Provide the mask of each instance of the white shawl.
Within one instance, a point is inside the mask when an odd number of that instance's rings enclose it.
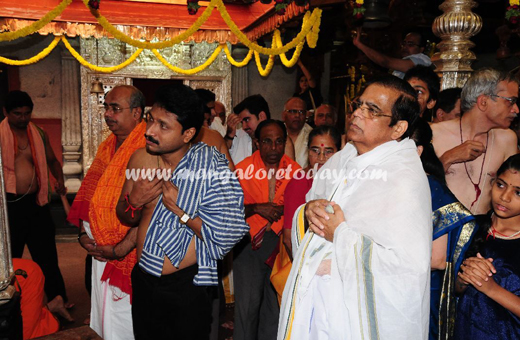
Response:
[[[311,126],[305,123],[296,140],[294,143],[295,153],[295,159],[298,164],[303,168],[307,167],[308,163],[308,140],[309,134],[312,130]]]
[[[295,253],[292,269],[286,284],[281,305],[278,340],[333,339],[428,339],[430,263],[432,235],[431,199],[428,183],[412,140],[406,139],[400,142],[392,141],[379,146],[373,150],[360,156],[352,145],[348,145],[329,160],[316,175],[311,189],[307,195],[307,201],[320,198],[331,199],[341,206],[346,219],[335,231],[333,244],[308,231]],[[331,272],[327,279],[314,275],[323,258],[331,259]],[[325,304],[326,308],[321,323],[316,321],[319,315],[312,315],[317,303]],[[334,178],[334,169],[338,176],[342,169],[341,178]]]

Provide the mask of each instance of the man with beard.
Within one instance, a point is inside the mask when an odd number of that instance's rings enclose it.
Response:
[[[312,127],[305,123],[306,119],[307,108],[304,100],[298,97],[292,97],[285,103],[282,118],[286,126],[289,139],[293,142],[295,151],[295,161],[303,168],[307,167],[308,163],[308,151],[307,153],[308,137],[311,130],[312,132]]]
[[[463,88],[461,95],[461,109],[463,113],[462,118],[445,121],[432,125],[433,138],[432,142],[436,153],[443,164],[446,172],[446,180],[448,187],[460,202],[475,215],[488,213],[490,208],[491,181],[496,177],[496,172],[500,165],[510,156],[517,153],[517,139],[515,133],[508,128],[520,111],[517,103],[519,90],[518,80],[511,74],[504,73],[490,68],[485,68],[474,72]]]
[[[260,122],[271,118],[269,107],[267,102],[261,95],[257,94],[248,97],[233,108],[234,113],[229,115],[227,122],[227,133],[225,137],[234,163],[237,164],[247,157],[251,156],[257,149],[254,141],[256,128]],[[294,147],[292,141],[288,140],[285,145],[285,154],[292,159],[294,159]],[[237,129],[238,123],[242,123],[242,129]]]
[[[244,220],[243,195],[237,180],[231,172],[224,155],[203,143],[191,144],[203,124],[203,108],[199,98],[195,92],[187,86],[177,84],[162,87],[157,91],[154,105],[148,114],[146,132],[146,148],[137,150],[127,164],[130,173],[144,169],[159,171],[163,176],[131,176],[126,180],[117,205],[117,215],[121,221],[137,230],[136,244],[138,263],[132,271],[133,300],[132,313],[135,339],[159,339],[169,335],[182,339],[207,339],[210,331],[211,317],[211,303],[206,287],[218,285],[217,260],[222,259],[243,236],[249,230]]]
[[[58,260],[55,239],[55,227],[51,217],[48,201],[49,196],[48,189],[49,182],[48,175],[48,169],[57,181],[55,188],[57,194],[62,195],[66,193],[61,165],[56,158],[49,141],[47,133],[30,121],[34,105],[30,97],[26,92],[18,91],[11,91],[7,96],[4,108],[5,119],[0,123],[0,136],[7,205],[10,229],[11,252],[12,258],[21,258],[26,244],[31,254],[32,258],[41,268],[45,277],[45,284],[44,289],[49,301],[50,310],[71,321],[73,321],[67,310],[67,298],[64,281],[58,265]]]
[[[142,120],[145,104],[145,98],[137,88],[127,85],[115,86],[105,97],[104,110],[105,121],[112,134],[102,142],[77,194],[68,217],[69,221],[80,228],[78,239],[81,246],[94,256],[92,263],[92,284],[90,326],[104,339],[133,339],[131,312],[131,297],[132,291],[130,273],[136,262],[136,253],[134,249],[136,230],[120,223],[116,215],[115,209],[125,180],[126,165],[135,150],[145,145],[144,133],[146,125]]]
[[[257,151],[237,165],[237,174],[245,174],[238,177],[244,193],[245,215],[251,231],[234,249],[235,258],[233,263],[235,287],[235,319],[234,340],[264,339],[274,339],[276,335],[279,309],[276,293],[270,281],[271,267],[265,264],[279,243],[279,236],[283,227],[284,197],[285,189],[295,171],[301,169],[296,162],[284,155],[285,143],[287,136],[286,128],[281,121],[273,120],[264,120],[255,128]],[[247,173],[251,173],[253,178],[248,178]]]

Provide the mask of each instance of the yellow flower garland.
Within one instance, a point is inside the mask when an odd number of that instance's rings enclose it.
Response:
[[[317,41],[321,19],[321,9],[315,8],[312,13],[307,12],[304,17],[305,21],[299,34],[290,42],[287,45],[276,48],[264,48],[255,43],[251,42],[244,33],[242,33],[235,23],[234,23],[221,0],[211,0],[207,8],[189,29],[183,33],[170,40],[156,43],[144,42],[133,39],[118,30],[104,17],[96,10],[91,9],[92,14],[95,16],[99,24],[108,32],[118,39],[128,44],[139,48],[148,49],[161,49],[175,45],[187,39],[201,27],[209,18],[215,6],[232,32],[238,37],[241,42],[249,48],[260,53],[268,55],[278,55],[287,51],[295,47],[307,38],[308,44]],[[84,4],[90,9],[88,5],[88,0],[83,0]]]
[[[270,55],[266,66],[265,69],[262,67],[259,55],[259,52],[255,51],[254,50],[254,54],[257,67],[260,75],[264,77],[266,77],[271,71],[274,65],[274,55]]]
[[[44,58],[49,55],[59,42],[60,41],[60,37],[55,37],[53,41],[49,44],[49,46],[33,57],[23,60],[15,60],[2,57],[0,57],[0,62],[6,64],[16,66],[23,66],[32,64],[38,62]]]
[[[192,69],[185,70],[172,65],[166,60],[163,57],[156,49],[152,49],[152,51],[157,58],[167,67],[171,70],[177,73],[187,75],[192,75],[202,71],[206,69],[210,65],[211,65],[218,56],[223,49],[223,45],[219,45],[214,51],[211,56],[207,59],[205,63],[199,66]]]
[[[206,22],[211,15],[217,0],[211,0],[210,4],[202,14],[189,29],[170,40],[156,43],[145,42],[133,39],[118,30],[103,16],[96,10],[91,9],[91,13],[95,16],[98,22],[103,28],[117,39],[135,47],[146,49],[161,49],[175,45],[187,39],[197,31],[199,30],[202,25]],[[83,0],[84,4],[90,9],[88,5],[88,0]]]
[[[26,27],[20,29],[13,32],[8,32],[0,33],[0,41],[9,41],[24,37],[33,33],[39,30],[46,25],[63,12],[63,11],[73,0],[63,0],[60,4],[51,11],[47,13],[44,17],[30,25]]]
[[[251,59],[253,55],[253,50],[250,49],[248,53],[245,58],[241,62],[237,62],[232,56],[226,44],[224,47],[224,50],[229,62],[234,66],[237,67],[243,67],[247,65]]]
[[[281,61],[283,65],[289,68],[293,67],[297,62],[304,46],[304,42],[301,42],[301,43],[297,45],[292,57],[289,61],[284,52],[279,55]],[[276,46],[281,46],[282,44],[280,32],[279,30],[275,30],[274,35],[275,36],[273,36],[276,41]]]
[[[240,31],[240,30],[232,20],[225,7],[222,0],[212,0],[211,3],[216,2],[216,6],[224,20],[232,32],[236,35],[240,42],[256,52],[272,56],[287,52],[289,50],[296,47],[300,43],[305,40],[309,33],[316,34],[314,24],[321,21],[321,9],[315,8],[312,13],[308,12],[304,15],[304,23],[300,32],[292,41],[283,46],[276,48],[266,48],[262,47],[257,44],[250,41],[245,34]],[[318,37],[313,36],[312,40],[317,42]]]
[[[111,73],[122,69],[130,64],[135,61],[135,60],[144,49],[139,49],[134,52],[130,58],[118,65],[110,67],[100,67],[92,64],[88,62],[72,47],[64,36],[62,36],[61,39],[64,44],[69,51],[83,66],[87,67],[92,70],[98,72],[107,73]]]

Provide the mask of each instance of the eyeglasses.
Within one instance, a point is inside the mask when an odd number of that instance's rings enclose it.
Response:
[[[411,41],[402,41],[401,43],[401,47],[407,46],[410,47],[416,46],[419,47],[419,45]]]
[[[292,109],[288,109],[290,110],[286,110],[284,111],[288,113],[293,116],[299,115],[297,116],[306,115],[307,110],[306,112],[306,110],[300,110]]]
[[[383,112],[382,112],[377,109],[370,106],[369,104],[365,104],[358,101],[353,101],[352,104],[353,112],[357,111],[359,109],[364,117],[370,119],[375,119],[379,117],[392,117],[392,115],[383,114]]]
[[[516,104],[518,100],[518,98],[516,97],[506,97],[494,94],[492,94],[488,96],[501,98],[505,100],[506,100],[510,103],[509,106],[512,106]]]
[[[329,158],[335,153],[333,150],[327,149],[322,152],[318,147],[313,147],[309,148],[310,155],[314,156],[315,157],[320,157],[320,155],[322,155],[326,158],[328,159]]]
[[[262,145],[271,147],[273,144],[274,143],[275,146],[279,146],[283,145],[286,141],[286,139],[281,139],[283,138],[277,139],[273,142],[272,140],[268,138],[265,139],[261,140],[261,143]]]
[[[114,113],[119,113],[126,109],[130,109],[133,107],[130,107],[122,108],[116,105],[112,104],[113,105],[104,105],[104,111],[107,112],[112,111]]]

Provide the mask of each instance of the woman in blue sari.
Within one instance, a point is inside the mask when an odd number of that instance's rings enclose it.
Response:
[[[424,169],[427,174],[431,192],[432,200],[433,237],[432,254],[431,287],[430,320],[430,326],[429,339],[449,339],[453,333],[455,317],[455,309],[454,284],[465,253],[477,229],[473,215],[461,204],[446,186],[443,165],[437,157],[431,144],[432,132],[427,122],[420,118],[412,138],[416,143]]]

